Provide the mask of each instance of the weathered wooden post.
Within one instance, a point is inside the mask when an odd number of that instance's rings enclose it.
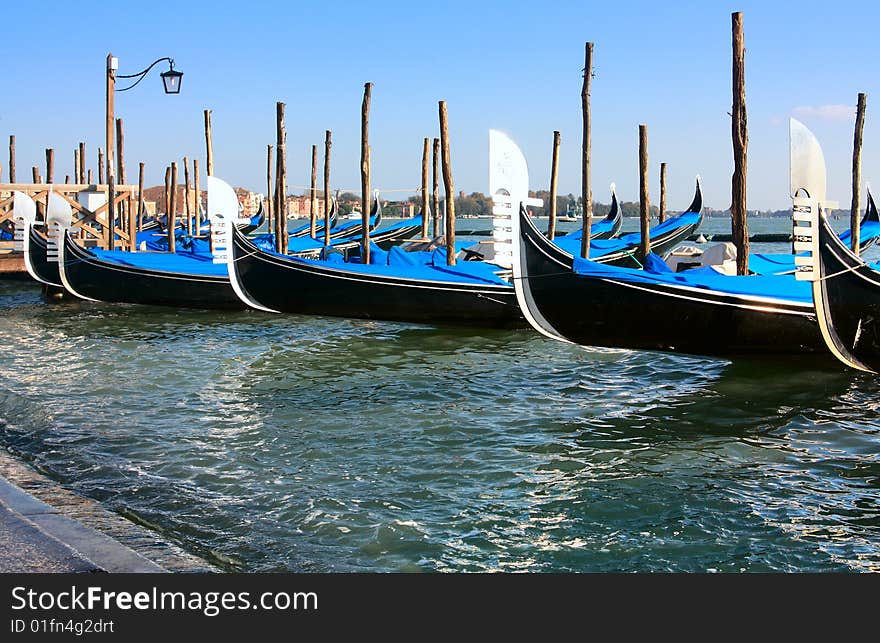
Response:
[[[430,139],[425,136],[423,144],[422,169],[421,191],[422,203],[421,202],[422,215],[421,238],[425,241],[428,237],[428,221],[429,205],[428,182],[429,161],[430,147]]]
[[[267,168],[266,172],[267,190],[267,213],[268,229],[274,233],[276,228],[274,218],[274,202],[272,182],[273,147],[270,143],[267,147]]]
[[[98,182],[101,186],[105,184],[104,154],[103,149],[99,147],[98,150]]]
[[[8,170],[10,183],[15,183],[16,181],[15,150],[15,136],[10,134],[9,141],[9,165]]]
[[[169,252],[176,253],[176,240],[175,236],[176,224],[176,209],[177,205],[176,200],[178,172],[176,162],[171,162],[170,204],[167,219],[167,229]]]
[[[852,194],[850,220],[851,238],[851,251],[858,256],[860,247],[860,205],[861,183],[861,156],[866,107],[866,93],[859,93],[858,97],[854,136],[852,170]]]
[[[311,145],[312,159],[311,172],[310,195],[309,209],[310,217],[310,236],[314,239],[316,235],[317,217],[317,145]]]
[[[65,175],[65,184],[69,184],[70,182],[70,175]],[[2,166],[0,166],[0,177],[2,177]]]
[[[199,163],[197,158],[193,158],[193,165],[194,187],[194,210],[193,214],[195,222],[195,234],[198,235],[201,233],[201,220],[200,216],[201,210],[201,199],[199,173]]]
[[[364,94],[362,104],[361,143],[361,177],[362,199],[362,217],[363,227],[361,260],[365,265],[370,263],[370,221],[371,199],[370,172],[369,123],[369,117],[372,83],[368,82],[364,86]]]
[[[119,184],[125,185],[127,182],[124,160],[124,141],[123,122],[121,118],[117,118],[115,122],[116,128],[116,174]],[[121,204],[120,213],[120,227],[127,228],[129,219],[129,201],[127,200]]]
[[[184,209],[186,220],[187,235],[193,236],[193,229],[190,204],[190,190],[191,186],[190,179],[189,161],[187,157],[183,157],[184,171],[184,180],[185,184],[184,195]]]
[[[42,183],[42,179],[39,174],[39,168],[36,166],[32,166],[32,173],[33,183],[37,184],[41,184]]]
[[[78,146],[74,151],[74,181],[76,184],[80,184],[83,182],[82,178],[79,173],[80,169],[79,152]]]
[[[79,146],[79,177],[81,183],[86,181],[86,156],[85,143],[80,141]],[[89,178],[89,184],[91,181]]]
[[[558,167],[560,140],[560,131],[553,131],[553,140],[551,168],[551,175],[549,203],[549,212],[548,231],[547,235],[550,240],[555,239],[557,212],[557,193]],[[518,217],[518,212],[513,214]]]
[[[331,207],[330,190],[330,163],[332,140],[331,130],[325,130],[325,137],[324,172],[324,180],[323,184],[324,194],[324,246],[330,246],[330,211]]]
[[[286,156],[286,132],[284,120],[285,103],[278,101],[276,105],[277,126],[276,157],[276,187],[275,191],[276,205],[276,251],[280,254],[286,254],[288,242],[286,236],[287,215]]]
[[[90,185],[94,184],[93,183],[93,172],[91,168],[90,167],[87,171],[87,183]]]
[[[138,192],[137,212],[136,217],[136,223],[135,227],[136,231],[141,231],[143,224],[142,216],[144,204],[144,178],[145,164],[141,161],[139,165]],[[136,245],[136,235],[134,233],[133,237]]]
[[[734,171],[732,179],[732,192],[731,213],[732,239],[737,251],[737,275],[748,275],[749,238],[748,233],[746,190],[747,170],[747,148],[748,144],[744,70],[744,44],[742,12],[733,12],[732,17],[732,37],[733,59],[732,79],[733,85],[732,135],[734,158]]]
[[[648,147],[647,124],[639,124],[639,157],[640,179],[640,229],[641,237],[639,254],[643,261],[651,251],[650,230],[650,209],[648,175]]]
[[[447,265],[451,266],[456,265],[455,232],[455,208],[454,199],[455,195],[450,158],[450,145],[448,129],[448,118],[446,101],[439,101],[440,135],[442,158],[442,170],[445,190],[446,202],[445,230],[447,254]]]
[[[666,205],[666,181],[667,163],[663,161],[660,165],[660,190],[659,213],[659,223],[663,223],[665,221]]]
[[[165,182],[164,201],[163,205],[166,218],[166,224],[170,217],[169,209],[170,211],[171,193],[171,168],[170,165],[166,167],[165,176]]]
[[[118,178],[119,184],[126,185],[126,176],[124,158],[124,139],[123,122],[122,118],[116,118],[116,173]]]
[[[206,109],[204,111],[204,124],[206,144],[206,170],[208,176],[213,176],[213,154],[212,137],[211,118],[212,110]]]
[[[440,164],[439,160],[440,150],[440,138],[434,138],[432,144],[432,160],[433,164],[432,171],[432,206],[433,228],[433,238],[438,237],[440,233],[439,229],[440,221],[439,190],[439,176],[438,176]]]
[[[590,99],[592,72],[593,43],[588,41],[585,45],[585,63],[582,90],[581,94],[583,134],[582,147],[582,196],[583,206],[581,252],[582,257],[589,259],[592,216],[591,167],[591,122]]]
[[[107,197],[107,207],[106,246],[107,250],[113,250],[115,246],[116,206],[116,177],[114,153],[114,121],[116,66],[116,59],[109,52],[106,61],[106,114],[105,129],[106,161]]]
[[[46,158],[46,171],[47,183],[51,184],[54,183],[54,149],[49,148],[45,150]]]

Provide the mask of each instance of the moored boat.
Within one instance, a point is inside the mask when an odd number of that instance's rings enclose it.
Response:
[[[60,280],[66,290],[82,299],[109,302],[214,309],[240,309],[245,308],[231,288],[226,270],[214,263],[211,256],[200,256],[194,253],[173,253],[110,251],[84,248],[77,244],[70,233],[71,217],[70,206],[54,193],[50,193],[47,218],[51,235],[56,235],[59,240],[58,261]]]
[[[523,325],[511,283],[502,276],[504,269],[484,262],[462,261],[453,266],[445,265],[445,250],[428,253],[408,253],[398,247],[392,248],[382,263],[363,264],[343,261],[315,260],[278,254],[258,247],[227,223],[224,240],[214,245],[225,248],[230,280],[238,296],[249,306],[266,311],[412,322],[439,325],[460,325],[504,328]],[[209,209],[213,216],[228,221],[234,193],[229,185],[214,177],[209,177]],[[371,254],[376,262],[383,253],[376,247]]]
[[[674,274],[656,254],[646,258],[647,270],[608,265],[572,256],[545,238],[514,199],[493,192],[498,200],[510,202],[514,282],[518,301],[529,323],[542,334],[557,340],[592,346],[673,351],[709,355],[821,353],[825,350],[817,326],[809,292],[792,277],[729,277],[711,270]],[[496,135],[493,145],[500,148],[496,153],[525,166],[525,160],[516,145],[504,135]]]

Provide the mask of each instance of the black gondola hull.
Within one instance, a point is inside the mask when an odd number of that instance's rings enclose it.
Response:
[[[245,309],[244,304],[235,294],[227,277],[180,274],[122,265],[102,260],[76,244],[69,235],[65,233],[64,262],[65,284],[77,296],[107,302],[209,309]]]
[[[824,326],[823,332],[831,350],[845,363],[856,368],[880,373],[880,274],[850,252],[830,227],[824,217],[820,217],[818,228],[818,255],[820,280],[813,285],[817,312]]]
[[[29,229],[29,234],[26,242],[28,245],[27,262],[28,262],[27,268],[34,278],[43,283],[57,287],[63,287],[59,273],[58,263],[48,261],[48,242],[46,238],[41,235],[31,226]]]
[[[243,293],[252,303],[277,312],[422,323],[436,325],[456,325],[501,328],[524,327],[525,322],[520,313],[512,287],[488,284],[484,286],[478,285],[428,282],[418,280],[359,273],[295,261],[261,251],[235,231],[233,235],[232,250],[237,281]]]
[[[702,290],[681,288],[665,284],[631,283],[577,274],[572,271],[572,257],[545,239],[525,216],[520,216],[520,261],[528,281],[524,289],[531,303],[529,309],[537,312],[550,327],[544,330],[577,344],[606,347],[658,350],[717,356],[732,356],[742,354],[789,354],[822,353],[825,349],[812,308],[809,304],[777,302]]]

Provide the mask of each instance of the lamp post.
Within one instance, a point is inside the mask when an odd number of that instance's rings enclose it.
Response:
[[[127,91],[138,85],[153,67],[159,63],[165,61],[169,63],[169,70],[160,74],[163,82],[163,87],[166,94],[179,94],[183,73],[175,70],[173,59],[167,57],[159,58],[142,71],[132,75],[117,75],[118,65],[118,59],[109,53],[106,60],[106,116],[105,129],[106,171],[108,186],[108,218],[106,246],[110,250],[114,249],[115,226],[115,164],[114,133],[115,113],[114,98],[117,91]],[[116,90],[116,78],[137,79],[127,87]]]

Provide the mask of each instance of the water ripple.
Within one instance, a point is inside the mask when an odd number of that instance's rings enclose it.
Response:
[[[752,571],[879,570],[880,566],[880,459],[880,389],[876,379],[805,360],[738,362],[658,353],[585,349],[552,342],[529,332],[449,330],[412,325],[244,313],[218,313],[82,303],[44,304],[33,287],[0,282],[0,340],[5,348],[0,369],[0,443],[63,482],[231,569],[254,571]]]

